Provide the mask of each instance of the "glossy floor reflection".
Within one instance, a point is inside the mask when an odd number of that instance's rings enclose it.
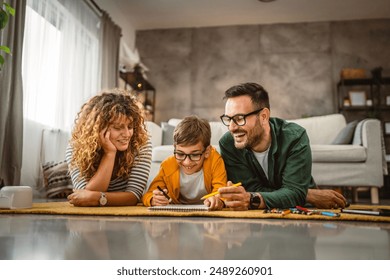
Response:
[[[202,218],[136,217],[106,217],[31,215],[0,215],[0,259],[16,260],[37,259],[41,260],[62,259],[80,260],[85,259],[137,259],[141,260],[156,259],[264,259],[272,260],[289,259],[306,260],[313,259],[386,260],[390,259],[390,224],[382,223],[329,222],[319,221],[267,220]]]

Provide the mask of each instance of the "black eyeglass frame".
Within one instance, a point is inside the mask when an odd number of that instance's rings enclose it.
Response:
[[[246,123],[246,118],[249,116],[260,113],[265,107],[262,108],[257,110],[256,110],[246,114],[237,114],[231,117],[224,114],[220,116],[220,118],[222,122],[225,126],[229,126],[232,119],[237,126],[244,126]],[[244,122],[243,124],[239,124],[236,119],[238,117],[242,117],[243,122]],[[226,124],[224,120],[224,118],[228,118],[228,123]]]
[[[175,159],[179,160],[180,161],[185,161],[187,157],[192,161],[197,161],[201,160],[202,155],[204,154],[207,148],[206,148],[200,153],[192,154],[188,154],[181,152],[177,152],[175,149],[174,153]],[[176,156],[178,153],[185,156],[184,157],[183,159],[178,159]],[[195,160],[192,159],[192,156],[199,156],[199,159]]]

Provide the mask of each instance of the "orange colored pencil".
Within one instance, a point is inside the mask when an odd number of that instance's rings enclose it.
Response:
[[[201,200],[203,200],[216,195],[220,193],[217,191],[214,192],[210,193],[202,197]],[[240,182],[235,184],[234,184],[231,186],[229,187],[237,187],[242,185],[242,183]]]

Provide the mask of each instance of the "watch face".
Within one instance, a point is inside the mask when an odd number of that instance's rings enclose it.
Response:
[[[250,209],[258,209],[260,205],[260,197],[256,194],[251,194],[250,205]]]
[[[100,205],[102,206],[106,205],[107,201],[107,199],[105,195],[105,194],[102,193],[100,198],[99,201]]]

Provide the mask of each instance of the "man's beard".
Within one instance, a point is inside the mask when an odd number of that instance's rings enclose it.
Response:
[[[231,133],[233,137],[234,140],[234,144],[237,149],[243,149],[248,148],[250,149],[260,142],[260,140],[262,136],[263,131],[264,130],[260,129],[258,122],[256,125],[253,129],[249,131],[241,129],[237,129]],[[245,136],[242,136],[247,138],[243,141],[239,142],[237,142],[235,136],[234,138],[234,134],[243,134],[244,132]]]

